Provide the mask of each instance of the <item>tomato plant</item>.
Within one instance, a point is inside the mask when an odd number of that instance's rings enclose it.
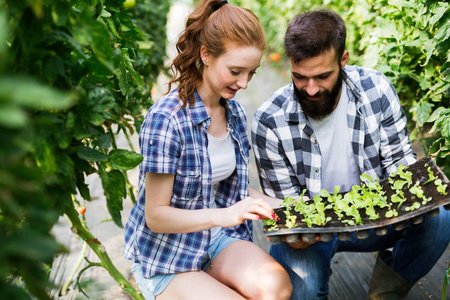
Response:
[[[90,190],[85,181],[86,176],[98,172],[103,186],[108,210],[115,224],[122,228],[121,216],[122,202],[127,198],[134,202],[134,187],[129,183],[126,172],[139,164],[143,157],[132,149],[118,149],[115,140],[118,132],[128,137],[139,129],[143,119],[143,111],[151,106],[151,90],[158,75],[164,68],[166,36],[165,27],[170,3],[164,0],[140,0],[131,11],[123,7],[124,0],[58,0],[24,1],[7,0],[0,2],[0,135],[5,141],[0,147],[0,236],[2,243],[0,250],[0,299],[49,299],[48,291],[52,286],[47,274],[56,254],[65,251],[49,232],[63,213],[72,221],[72,231],[79,235],[97,255],[101,265],[131,297],[139,299],[143,298],[116,268],[101,243],[101,239],[92,235],[84,220],[85,214],[76,210],[80,201],[91,201]]]

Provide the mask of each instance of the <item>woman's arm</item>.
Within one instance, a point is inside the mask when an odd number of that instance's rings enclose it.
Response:
[[[147,173],[146,172],[145,188],[146,192],[145,199],[145,214],[147,226],[154,232],[161,233],[186,233],[199,231],[211,228],[216,226],[231,227],[241,224],[246,220],[257,220],[261,218],[267,219],[270,218],[273,211],[270,205],[261,199],[255,199],[248,197],[227,208],[188,210],[175,208],[170,206],[170,200],[172,196],[175,175],[171,174]]]

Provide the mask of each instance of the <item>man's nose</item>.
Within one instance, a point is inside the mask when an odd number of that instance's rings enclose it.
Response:
[[[317,94],[319,92],[320,88],[317,84],[314,79],[308,79],[307,85],[306,85],[305,89],[309,96],[313,96]]]

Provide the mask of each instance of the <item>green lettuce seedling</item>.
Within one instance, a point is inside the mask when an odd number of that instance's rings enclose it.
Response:
[[[396,194],[391,195],[391,202],[394,203],[398,203],[397,209],[399,209],[402,204],[407,201],[402,190],[396,190]]]
[[[417,181],[416,184],[409,189],[410,192],[415,195],[419,198],[423,198],[424,194],[424,192],[421,186],[419,181]]]
[[[298,226],[296,223],[296,219],[297,219],[296,215],[290,215],[286,217],[286,227],[289,228],[294,228]]]
[[[428,167],[427,170],[429,177],[429,178],[424,184],[424,185],[428,183],[436,180],[437,179],[438,179],[434,174],[432,170],[431,171],[431,167],[426,164],[425,167]]]
[[[420,208],[421,206],[419,202],[415,202],[410,206],[405,208],[405,211],[412,211]]]
[[[398,214],[397,210],[393,209],[392,210],[388,210],[385,215],[386,219],[387,218],[397,217],[398,215]]]
[[[447,190],[446,192],[447,186],[447,184],[443,185],[442,184],[442,180],[440,179],[436,179],[434,182],[437,187],[437,191],[442,195],[447,195]]]
[[[278,230],[277,221],[274,219],[268,219],[266,220],[262,220],[263,224],[268,227],[267,231],[273,231]]]
[[[408,182],[408,186],[409,188],[412,183],[412,172],[408,171],[405,172],[406,166],[402,165],[399,165],[397,169],[396,174],[400,176],[400,177]],[[395,177],[395,172],[394,175]]]

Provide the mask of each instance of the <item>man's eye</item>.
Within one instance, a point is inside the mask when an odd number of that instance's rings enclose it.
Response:
[[[322,76],[318,76],[318,78],[324,80],[322,79],[326,79],[330,76],[328,75],[320,75]]]

